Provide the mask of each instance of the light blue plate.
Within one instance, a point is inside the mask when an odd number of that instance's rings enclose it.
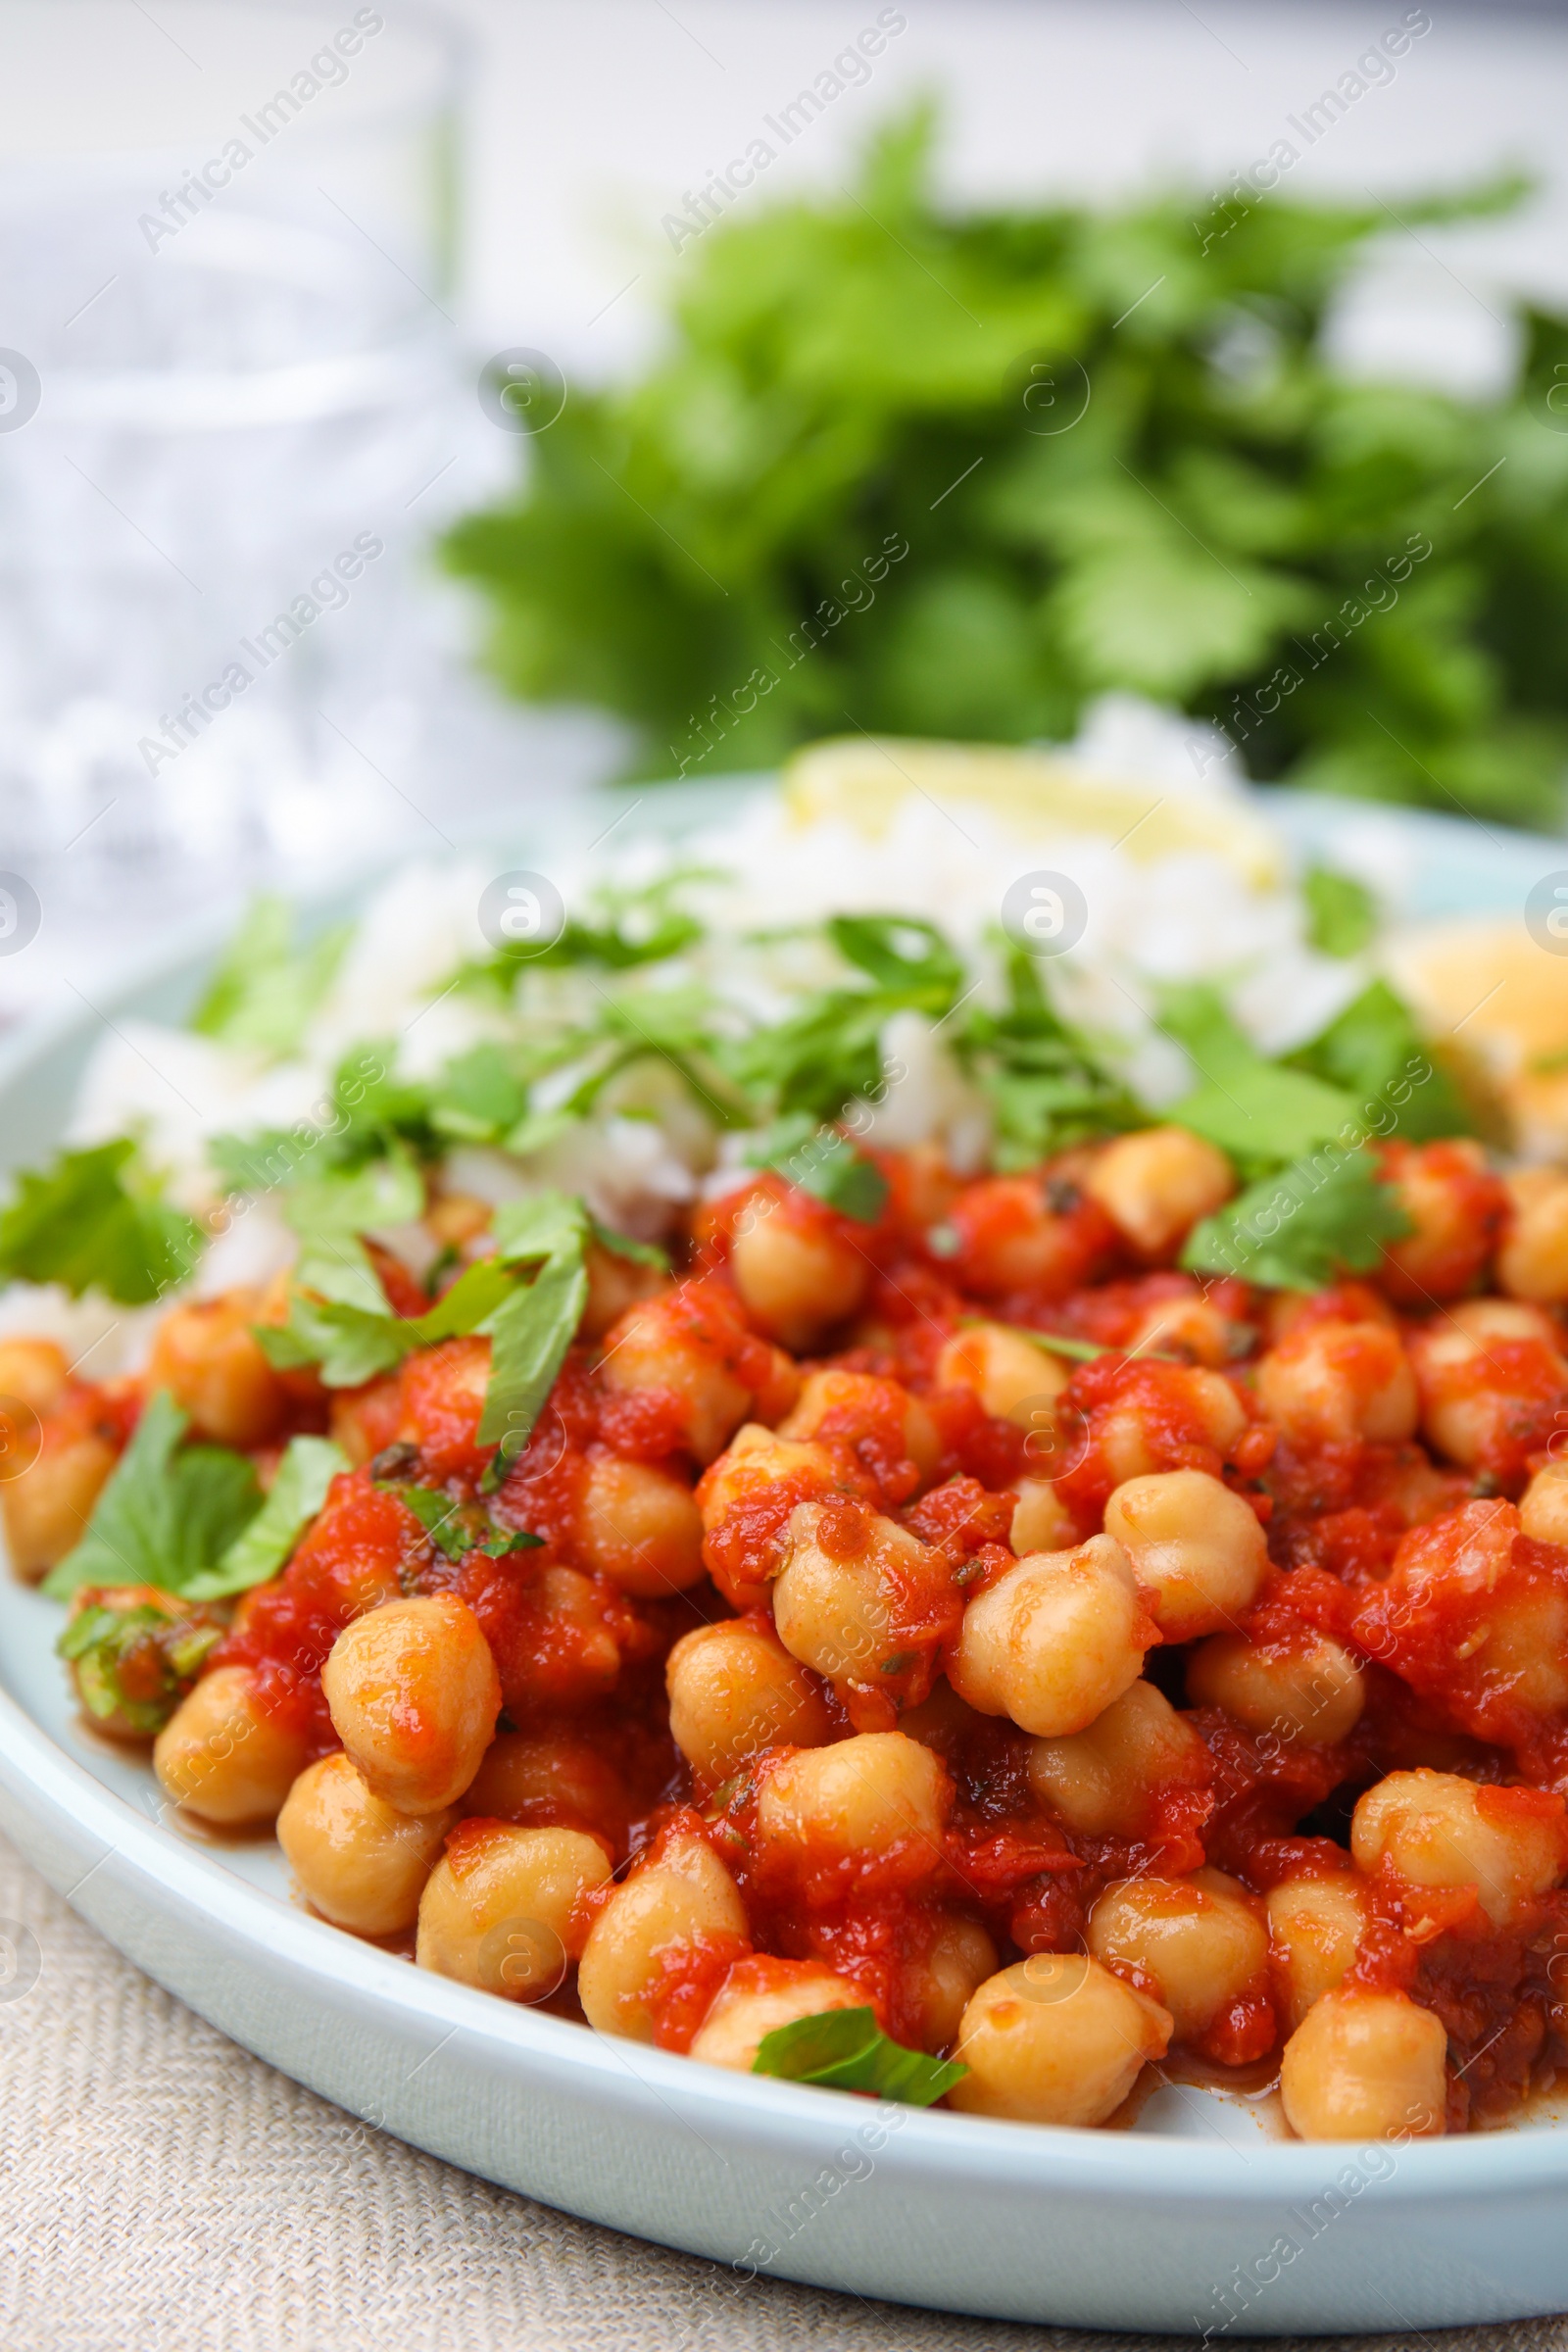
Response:
[[[1545,2314],[1568,2307],[1568,2141],[1544,2118],[1499,2132],[1391,2149],[1302,2145],[1276,2138],[1257,2105],[1172,2086],[1151,2103],[1136,2133],[1075,2132],[900,2110],[694,2064],[497,2001],[426,1974],[310,1918],[289,1903],[274,1847],[200,1844],[165,1822],[149,1775],[89,1738],[70,1709],[52,1644],[61,1619],[55,1606],[15,1585],[0,1589],[0,1823],[56,1887],[132,1960],[237,2041],[372,2124],[465,2168],[592,2220],[714,2258],[711,2340],[722,2343],[727,2304],[760,2275],[998,2318],[1201,2335],[1403,2330]],[[1562,844],[1281,796],[1270,805],[1301,847],[1330,860],[1372,816],[1385,829],[1405,912],[1508,911],[1568,851]],[[0,1048],[0,1165],[35,1161],[54,1147],[98,1026],[80,1007]],[[172,1020],[193,1002],[216,943],[193,937],[128,978],[105,1010]],[[632,799],[598,795],[498,853],[498,868],[591,841]],[[733,786],[645,795],[622,826],[681,831],[733,806]]]

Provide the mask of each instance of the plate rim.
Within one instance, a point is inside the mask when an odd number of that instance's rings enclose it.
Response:
[[[76,1908],[75,1894],[102,1872],[133,1882],[135,1890],[190,1907],[218,1938],[241,1944],[270,1973],[282,1967],[299,1980],[302,1997],[368,2004],[379,2024],[402,2034],[425,2022],[475,2038],[502,2066],[579,2085],[612,2108],[630,2079],[695,2127],[704,2122],[762,2153],[821,2163],[858,2114],[812,2087],[729,2072],[495,1998],[424,1971],[252,1885],[198,1842],[141,1814],[59,1745],[10,1690],[0,1686],[0,1814],[26,1819],[29,1797],[73,1831],[101,1841],[107,1850],[62,1896]],[[960,2169],[969,2187],[992,2181],[1011,2192],[1093,2189],[1118,2199],[1152,2201],[1167,2209],[1276,2209],[1281,2200],[1322,2191],[1324,2177],[1363,2143],[1248,2140],[1016,2124],[942,2111],[904,2110],[878,2160],[896,2186],[900,2177],[928,2185]],[[1378,2195],[1393,2206],[1537,2194],[1568,2185],[1568,2133],[1548,2124],[1502,2127],[1405,2144]],[[176,926],[152,952],[126,960],[103,998],[112,1009],[216,956],[232,926],[224,917],[200,914]],[[0,1105],[9,1088],[62,1045],[106,1019],[99,1006],[82,1000],[27,1018],[0,1043]],[[292,900],[310,914],[364,901],[382,879],[414,862],[406,856],[377,859]],[[651,798],[616,786],[578,796],[570,808],[508,821],[513,834],[576,831],[584,815]],[[766,782],[753,774],[670,789],[665,833]],[[1450,839],[1473,829],[1439,812],[1377,808],[1396,822],[1413,814]],[[459,858],[495,844],[500,822],[455,845]],[[1522,854],[1550,850],[1568,858],[1568,844],[1518,833]]]

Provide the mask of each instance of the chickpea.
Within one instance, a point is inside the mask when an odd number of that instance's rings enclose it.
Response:
[[[862,1505],[804,1503],[790,1516],[782,1569],[771,1590],[777,1634],[787,1652],[827,1679],[874,1683],[884,1661],[901,1646],[895,1630],[901,1598],[924,1588],[937,1599],[952,1592],[951,1572],[944,1558],[906,1529]],[[851,1557],[835,1541],[847,1520],[860,1546]]]
[[[1500,1930],[1530,1919],[1535,1899],[1556,1885],[1568,1861],[1568,1834],[1562,1798],[1539,1789],[1483,1788],[1460,1777],[1424,1769],[1390,1774],[1358,1799],[1352,1818],[1350,1843],[1356,1866],[1368,1875],[1382,1866],[1412,1888],[1453,1888],[1474,1885],[1486,1916]]]
[[[697,1774],[715,1786],[776,1746],[818,1748],[834,1738],[831,1720],[816,1685],[771,1632],[753,1619],[702,1626],[683,1636],[670,1651],[666,1666],[671,1735]]]
[[[340,1752],[319,1759],[296,1779],[277,1817],[276,1837],[306,1896],[320,1916],[351,1932],[372,1938],[391,1936],[414,1926],[425,1883],[456,1816],[451,1811],[417,1817],[399,1813],[370,1791],[349,1758]]]
[[[804,2018],[868,2006],[864,1995],[855,1984],[822,1964],[753,1954],[735,1962],[727,1973],[692,2043],[689,2056],[700,2061],[745,2073],[752,2072],[761,2041],[768,2034]]]
[[[1104,1532],[1122,1544],[1146,1596],[1146,1603],[1166,1641],[1180,1643],[1234,1624],[1254,1599],[1268,1569],[1265,1532],[1248,1502],[1205,1472],[1179,1470],[1137,1478],[1116,1488],[1104,1506]]]
[[[1254,1338],[1252,1326],[1234,1322],[1209,1300],[1194,1293],[1164,1298],[1152,1303],[1139,1323],[1129,1343],[1130,1353],[1181,1353],[1200,1365],[1217,1370],[1247,1352]]]
[[[473,1816],[504,1820],[544,1808],[568,1815],[609,1838],[617,1848],[624,1842],[629,1809],[627,1795],[617,1773],[588,1740],[557,1734],[547,1738],[505,1732],[494,1739],[462,1801],[462,1811]]]
[[[1146,1258],[1166,1255],[1198,1221],[1220,1207],[1235,1193],[1236,1179],[1229,1159],[1213,1145],[1180,1126],[1161,1126],[1118,1137],[1098,1154],[1086,1177],[1085,1190],[1101,1204],[1123,1237]]]
[[[543,1710],[570,1710],[586,1704],[613,1688],[620,1671],[620,1648],[591,1579],[575,1569],[556,1565],[539,1571],[530,1592],[537,1630],[534,1641],[512,1647],[505,1697],[510,1713],[518,1718]]]
[[[1355,1960],[1366,1921],[1363,1884],[1349,1874],[1282,1880],[1265,1896],[1275,1979],[1286,2020],[1294,2032],[1320,1997],[1338,1986]]]
[[[765,1192],[748,1206],[735,1230],[729,1268],[743,1304],[760,1330],[792,1350],[803,1352],[857,1310],[864,1295],[870,1263],[824,1216],[808,1212],[798,1198],[782,1201]]]
[[[690,1284],[635,1304],[607,1333],[599,1376],[611,1390],[624,1393],[651,1390],[674,1396],[680,1405],[682,1443],[699,1463],[710,1462],[756,1403],[769,1421],[784,1411],[795,1394],[798,1378],[788,1358],[778,1350],[764,1351],[765,1361],[753,1370],[750,1351],[761,1348]]]
[[[1115,1539],[1100,1535],[1071,1550],[1027,1556],[968,1604],[948,1676],[957,1693],[984,1714],[1008,1716],[1023,1729],[1048,1739],[1084,1730],[1140,1676],[1144,1653],[1159,1637],[1141,1607],[1131,1566]]]
[[[327,1412],[330,1438],[343,1449],[353,1467],[363,1467],[405,1434],[405,1417],[400,1382],[392,1376],[359,1391],[334,1393]],[[315,1376],[295,1373],[296,1380]]]
[[[1053,1481],[1025,1479],[1018,1481],[1014,1491],[1018,1497],[1009,1530],[1009,1545],[1017,1555],[1073,1548],[1078,1540],[1078,1528]]]
[[[1100,1452],[1115,1484],[1157,1472],[1165,1466],[1156,1432],[1150,1427],[1145,1410],[1136,1398],[1125,1398],[1095,1415],[1095,1438]],[[1226,1461],[1249,1425],[1247,1412],[1229,1382],[1220,1373],[1199,1368],[1170,1369],[1170,1378],[1180,1402],[1191,1410],[1205,1439]]]
[[[945,1343],[937,1361],[937,1385],[941,1388],[968,1388],[978,1396],[986,1412],[996,1418],[1010,1420],[1027,1429],[1034,1426],[1034,1407],[1043,1399],[1058,1395],[1067,1385],[1071,1374],[1065,1362],[1005,1326],[984,1322],[962,1329]]]
[[[1568,1462],[1548,1461],[1533,1478],[1519,1504],[1520,1532],[1537,1542],[1568,1546]]]
[[[432,1240],[441,1248],[461,1250],[489,1231],[493,1222],[494,1211],[491,1203],[475,1196],[454,1191],[443,1193],[427,1206],[423,1222]]]
[[[15,1399],[40,1416],[47,1416],[61,1403],[69,1378],[66,1354],[55,1342],[40,1339],[19,1338],[0,1340],[0,1399]]]
[[[1381,1280],[1390,1297],[1412,1308],[1458,1297],[1471,1288],[1491,1255],[1494,1237],[1507,1214],[1507,1196],[1500,1182],[1488,1172],[1482,1145],[1463,1139],[1412,1147],[1394,1144],[1384,1154],[1382,1177],[1414,1229],[1403,1238],[1386,1246]]]
[[[1320,1997],[1292,2034],[1283,2054],[1280,2086],[1286,2118],[1294,2132],[1302,2139],[1368,2141],[1442,2134],[1446,2125],[1446,2033],[1439,2019],[1400,1992],[1376,1992],[1345,1985]]]
[[[1510,1299],[1479,1298],[1460,1301],[1412,1337],[1411,1355],[1420,1395],[1422,1436],[1435,1450],[1466,1468],[1495,1467],[1519,1450],[1515,1429],[1521,1400],[1534,1402],[1568,1381],[1568,1365],[1561,1352],[1557,1328],[1543,1307]]]
[[[657,2004],[664,1979],[664,1957],[684,1947],[731,1941],[739,1957],[750,1945],[746,1915],[735,1885],[710,1846],[695,1837],[671,1841],[658,1862],[646,1865],[613,1892],[592,1927],[581,1954],[577,1991],[588,2023],[596,2030],[650,2043],[657,2038]]]
[[[1361,1669],[1348,1650],[1328,1637],[1304,1627],[1298,1636],[1262,1642],[1241,1634],[1219,1634],[1202,1642],[1187,1661],[1186,1689],[1190,1705],[1221,1708],[1251,1732],[1331,1746],[1348,1738],[1360,1718],[1366,1698]]]
[[[0,1484],[0,1512],[13,1570],[21,1578],[33,1583],[79,1543],[100,1493],[119,1459],[113,1446],[94,1433],[44,1424],[41,1452],[25,1471]]]
[[[416,1965],[504,1998],[529,2002],[547,1998],[563,1981],[569,1960],[580,1955],[586,1932],[581,1916],[582,1896],[611,1878],[611,1863],[599,1838],[570,1829],[519,1827],[476,1818],[464,1824],[431,1873],[417,1907]]]
[[[934,1865],[941,1861],[943,1833],[952,1801],[952,1786],[943,1764],[933,1752],[899,1732],[860,1735],[790,1757],[764,1780],[757,1808],[760,1846],[798,1862],[870,1854],[883,1858],[893,1846],[906,1842],[919,1850],[916,1858]]]
[[[197,1434],[234,1447],[249,1447],[263,1443],[278,1425],[285,1394],[251,1330],[260,1309],[256,1296],[235,1292],[219,1298],[175,1306],[158,1326],[147,1373],[148,1392],[167,1388],[189,1415]]]
[[[851,1446],[859,1438],[895,1435],[924,1481],[934,1475],[943,1451],[942,1438],[926,1406],[895,1381],[851,1371],[823,1370],[806,1375],[797,1401],[778,1429],[785,1439],[814,1439]]]
[[[636,1597],[655,1598],[687,1589],[704,1576],[702,1552],[703,1523],[698,1506],[687,1485],[665,1469],[604,1454],[589,1463],[579,1504],[576,1528],[577,1550],[586,1566],[607,1576],[622,1591]]]
[[[1560,1579],[1513,1556],[1524,1516],[1503,1500],[1470,1500],[1429,1526],[1410,1529],[1402,1540],[1388,1577],[1364,1603],[1365,1639],[1378,1656],[1400,1672],[1409,1631],[1442,1611],[1449,1670],[1444,1702],[1447,1713],[1479,1737],[1517,1740],[1523,1711],[1536,1716],[1544,1734],[1568,1705],[1568,1594]],[[1549,1506],[1550,1487],[1530,1513]],[[1428,1756],[1403,1760],[1439,1763],[1447,1759]]]
[[[981,1984],[996,1973],[999,1958],[991,1936],[980,1923],[956,1911],[941,1914],[931,1945],[914,1971],[920,1999],[919,2044],[930,2052],[951,2048],[959,2033],[965,2009]]]
[[[1555,1169],[1530,1167],[1503,1178],[1512,1209],[1511,1221],[1496,1257],[1496,1276],[1501,1289],[1515,1298],[1555,1305],[1568,1301],[1568,1176]]]
[[[1173,1782],[1199,1783],[1204,1776],[1208,1753],[1200,1738],[1154,1685],[1139,1679],[1084,1731],[1062,1738],[1032,1741],[1028,1773],[1034,1795],[1054,1809],[1070,1830],[1089,1836],[1138,1837],[1146,1826],[1152,1799],[1158,1787]]]
[[[322,1686],[335,1731],[371,1790],[406,1813],[438,1813],[455,1802],[470,1785],[492,1737],[502,1693],[490,1648],[471,1610],[450,1593],[388,1602],[357,1619],[338,1636],[322,1671]]]
[[[1262,1357],[1257,1373],[1257,1391],[1265,1415],[1298,1445],[1404,1442],[1415,1432],[1418,1408],[1415,1379],[1397,1333],[1383,1323],[1328,1321],[1298,1326]]]
[[[949,2095],[950,2105],[960,2111],[1023,2122],[1087,2127],[1104,2123],[1127,2098],[1146,2061],[1164,2056],[1172,2035],[1170,2013],[1084,1955],[1037,1954],[993,1976],[980,1985],[964,2011],[954,2053],[970,2071]]]
[[[946,1223],[958,1244],[952,1265],[965,1293],[1000,1298],[1020,1291],[1055,1297],[1083,1278],[1099,1237],[1086,1232],[1081,1215],[1058,1213],[1047,1204],[1051,1196],[1039,1175],[985,1178],[964,1187],[951,1202]]]
[[[787,1513],[772,1508],[782,1488],[793,1500],[858,1490],[868,1481],[857,1481],[827,1446],[783,1438],[757,1423],[746,1423],[699,1481],[695,1494],[706,1535],[705,1559],[719,1590],[739,1612],[767,1605],[771,1581],[785,1559]],[[727,1534],[733,1522],[739,1540],[732,1544]],[[756,1507],[761,1503],[770,1506],[760,1515]]]
[[[655,1265],[639,1259],[631,1259],[592,1240],[584,1255],[588,1282],[588,1295],[580,1328],[582,1338],[589,1340],[601,1339],[629,1307],[668,1288],[667,1277]]]
[[[1204,1869],[1183,1879],[1141,1878],[1111,1885],[1094,1907],[1088,1926],[1088,1949],[1097,1960],[1135,1968],[1172,2017],[1176,2037],[1195,2040],[1212,2025],[1222,2010],[1259,1977],[1267,1960],[1268,1938],[1262,1921],[1241,1886],[1218,1870]]]
[[[243,1666],[217,1667],[195,1686],[156,1740],[153,1753],[154,1770],[167,1796],[193,1814],[216,1825],[238,1826],[272,1821],[305,1764],[306,1740],[260,1705],[251,1672]]]

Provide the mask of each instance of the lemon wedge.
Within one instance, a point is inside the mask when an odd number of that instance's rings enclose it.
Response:
[[[1178,852],[1206,852],[1224,859],[1256,889],[1276,888],[1287,870],[1282,847],[1271,828],[1239,799],[1218,793],[1101,773],[1054,751],[860,735],[808,745],[786,760],[783,775],[784,805],[801,826],[834,820],[852,825],[871,841],[885,836],[905,803],[920,797],[960,816],[964,808],[981,810],[1024,841],[1058,835],[1107,838],[1140,862],[1151,863]]]
[[[1517,1149],[1529,1158],[1568,1156],[1568,959],[1539,947],[1520,919],[1490,916],[1423,925],[1391,936],[1382,956],[1390,977],[1435,1041],[1451,1043],[1480,1065],[1510,1117]]]

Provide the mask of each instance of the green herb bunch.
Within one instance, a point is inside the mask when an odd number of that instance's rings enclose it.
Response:
[[[527,474],[515,497],[458,525],[446,560],[489,595],[493,668],[519,695],[599,703],[636,724],[638,774],[710,773],[767,766],[802,739],[846,729],[1007,741],[1069,735],[1088,697],[1128,688],[1220,720],[1256,777],[1537,824],[1557,817],[1568,721],[1568,416],[1555,414],[1568,360],[1568,321],[1515,305],[1522,357],[1517,387],[1496,401],[1343,377],[1323,355],[1324,318],[1375,238],[1508,207],[1520,181],[1391,207],[1161,197],[1115,210],[950,211],[931,194],[929,113],[883,129],[853,193],[736,211],[672,263],[665,347],[638,381],[599,391],[573,385],[558,421],[527,444]]]

